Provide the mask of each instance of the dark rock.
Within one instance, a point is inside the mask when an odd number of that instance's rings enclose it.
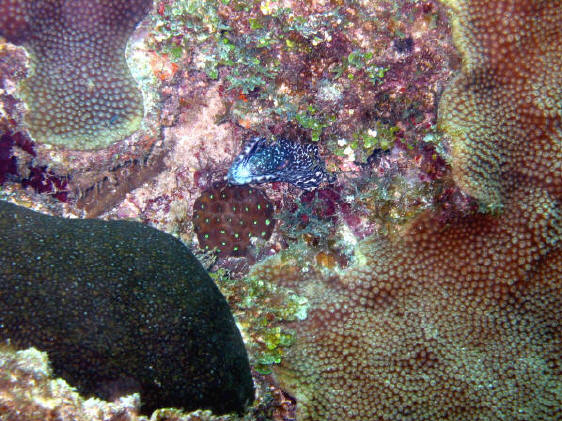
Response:
[[[247,355],[241,337],[225,300],[204,269],[188,249],[172,236],[135,222],[68,219],[47,216],[0,200],[0,340],[9,340],[18,348],[34,347],[48,352],[55,374],[62,377],[84,394],[109,399],[140,390],[143,412],[148,413],[159,407],[210,408],[216,413],[241,412],[253,399],[254,393]]]
[[[405,38],[403,38],[395,39],[393,43],[394,49],[400,53],[407,53],[411,52],[414,46],[414,42],[413,37],[409,36]]]

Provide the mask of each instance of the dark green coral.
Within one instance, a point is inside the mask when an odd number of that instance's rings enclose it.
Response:
[[[171,236],[141,224],[121,221],[71,220],[43,215],[0,200],[0,340],[9,340],[18,348],[35,347],[48,352],[55,374],[62,377],[84,394],[110,399],[122,394],[140,391],[143,411],[148,412],[160,407],[175,406],[187,409],[210,408],[219,413],[243,410],[253,399],[253,385],[247,356],[241,337],[225,300],[200,264],[182,244]]]

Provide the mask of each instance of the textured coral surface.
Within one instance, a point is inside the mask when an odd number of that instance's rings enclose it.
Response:
[[[62,377],[86,396],[93,395],[109,400],[124,394],[140,392],[143,412],[148,413],[158,408],[173,406],[188,409],[211,408],[218,413],[241,411],[255,397],[246,351],[226,301],[196,258],[176,238],[139,223],[121,221],[73,220],[43,215],[0,200],[0,339],[20,348],[34,347],[49,353],[55,375]]]
[[[233,255],[238,256],[243,255],[247,252],[252,236],[265,240],[269,240],[275,224],[273,217],[274,207],[261,190],[244,186],[232,186],[225,183],[218,183],[209,189],[203,192],[201,196],[195,201],[193,211],[193,225],[199,241],[200,247],[206,250],[212,250],[216,248],[219,254],[225,256]]]
[[[452,139],[452,163],[455,180],[463,190],[492,206],[501,204],[505,180],[514,172],[530,178],[535,185],[544,186],[558,198],[562,198],[562,103],[562,48],[562,8],[559,1],[499,1],[490,6],[488,0],[474,1],[451,0],[446,2],[453,11],[452,24],[455,42],[463,57],[463,70],[448,87],[440,103],[439,125]]]
[[[559,366],[562,356],[562,270],[560,198],[560,101],[560,68],[549,68],[561,58],[559,2],[501,0],[492,4],[478,1],[454,2],[452,9],[456,40],[464,57],[463,74],[456,78],[440,104],[441,123],[451,137],[453,171],[460,186],[489,205],[502,203],[502,211],[495,215],[476,213],[458,218],[428,211],[411,223],[401,237],[393,241],[374,237],[362,242],[356,251],[355,265],[346,271],[311,270],[304,257],[284,253],[254,267],[253,275],[295,287],[309,297],[313,304],[308,319],[296,325],[297,341],[277,371],[279,382],[297,397],[299,420],[491,419],[556,420],[562,416],[562,373]],[[478,50],[478,61],[470,53]],[[502,74],[502,66],[512,73]]]
[[[127,41],[138,22],[145,16],[152,4],[152,0],[99,0],[53,1],[3,0],[0,4],[0,33],[10,41],[25,46],[31,57],[32,73],[22,86],[22,94],[29,110],[25,120],[35,141],[76,149],[92,149],[104,147],[127,136],[139,127],[143,114],[143,100],[125,60],[125,50]]]
[[[545,192],[518,191],[508,204],[509,210],[500,217],[479,215],[449,222],[447,227],[428,215],[412,225],[403,239],[395,243],[375,238],[362,242],[356,256],[359,263],[340,277],[306,274],[314,279],[305,283],[305,275],[298,268],[304,264],[293,259],[275,258],[254,269],[253,274],[262,279],[273,279],[305,291],[314,291],[313,308],[308,319],[293,326],[297,331],[297,340],[277,371],[281,384],[297,397],[299,420],[356,420],[425,419],[472,420],[476,416],[489,419],[557,419],[561,416],[560,367],[562,336],[558,326],[562,317],[562,254],[559,247],[560,221],[556,202]],[[291,280],[300,279],[300,286]]]

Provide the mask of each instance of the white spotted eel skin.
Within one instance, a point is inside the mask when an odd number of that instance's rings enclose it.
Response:
[[[253,183],[286,182],[305,190],[314,190],[323,182],[333,183],[336,178],[334,174],[327,172],[323,160],[319,157],[317,145],[313,144],[304,144],[281,138],[271,141],[260,137],[256,137],[247,143],[242,153],[235,158],[227,174],[227,179],[231,184],[240,185]]]

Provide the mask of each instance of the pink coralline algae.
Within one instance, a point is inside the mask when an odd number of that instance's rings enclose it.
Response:
[[[20,162],[19,158],[14,154],[14,148],[17,148],[31,158],[36,156],[33,144],[25,135],[20,132],[14,133],[5,133],[0,136],[0,186],[8,181],[19,182],[23,188],[30,187],[37,193],[45,193],[62,202],[66,202],[68,199],[67,179],[56,174],[46,166],[42,165],[33,165],[33,161]]]

